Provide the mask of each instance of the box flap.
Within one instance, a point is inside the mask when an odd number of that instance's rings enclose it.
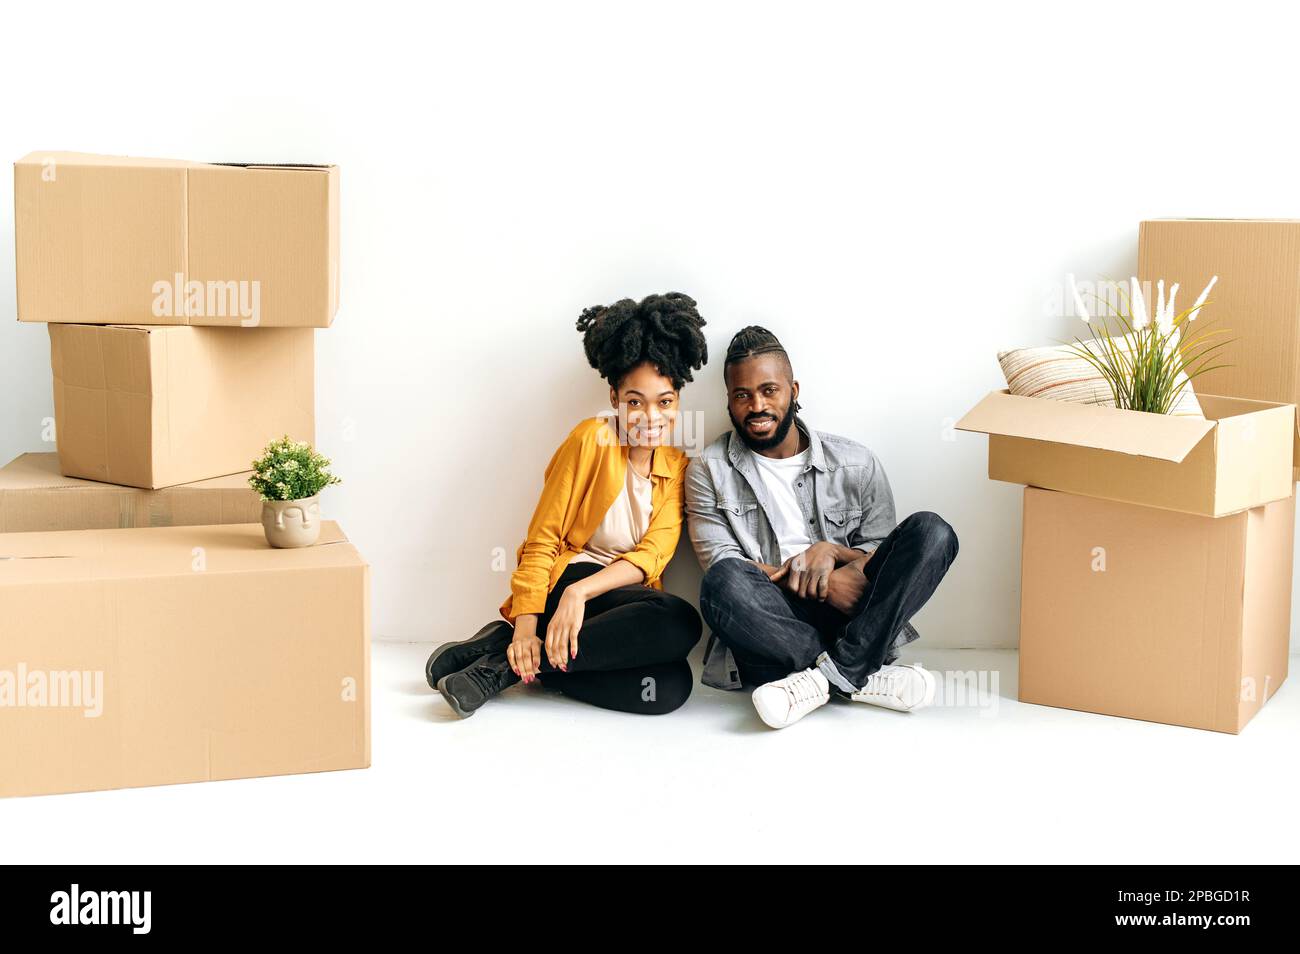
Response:
[[[254,169],[260,168],[311,171],[327,171],[335,168],[335,164],[325,163],[291,162],[236,162],[220,161],[208,162],[159,158],[147,158],[89,153],[74,151],[32,151],[16,161],[16,165],[29,165],[44,166],[50,164],[76,166],[116,166],[129,167],[144,166],[158,168],[190,168],[207,165],[212,165]]]
[[[33,151],[15,162],[17,166],[122,167],[140,167],[181,169],[194,164],[190,162],[182,160],[105,155],[72,151],[54,151]]]
[[[1004,390],[989,394],[956,424],[958,430],[1080,446],[1179,463],[1215,426],[1214,420],[1153,414],[1099,406],[1011,395]]]

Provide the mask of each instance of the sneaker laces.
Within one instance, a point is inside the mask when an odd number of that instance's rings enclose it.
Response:
[[[509,678],[513,673],[503,656],[500,661],[486,657],[478,660],[463,671],[466,676],[487,695],[491,695],[502,690],[509,684]]]
[[[905,675],[901,667],[888,667],[889,671],[884,668],[869,676],[865,685],[857,693],[863,695],[890,696],[899,697],[898,688]]]
[[[784,688],[793,705],[793,708],[802,708],[811,703],[819,701],[825,694],[813,675],[812,670],[806,670],[786,678]]]

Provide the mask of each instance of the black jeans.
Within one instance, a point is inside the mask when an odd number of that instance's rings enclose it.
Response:
[[[894,656],[895,641],[905,624],[928,601],[957,555],[958,541],[952,528],[935,513],[921,512],[904,519],[881,543],[866,567],[867,587],[853,614],[843,614],[826,603],[802,599],[770,581],[758,565],[743,559],[723,559],[712,566],[703,577],[700,609],[715,635],[731,650],[745,685],[759,685],[814,666],[818,656],[825,650],[844,677],[857,687]]]
[[[675,710],[688,700],[694,680],[686,658],[701,636],[702,624],[697,610],[683,598],[639,584],[618,587],[587,601],[578,640],[578,655],[569,661],[567,673],[555,669],[543,654],[539,672],[543,685],[558,689],[569,696],[605,708],[658,715]],[[538,617],[538,634],[542,639],[565,587],[602,569],[598,564],[583,562],[568,565],[548,596],[544,613]]]

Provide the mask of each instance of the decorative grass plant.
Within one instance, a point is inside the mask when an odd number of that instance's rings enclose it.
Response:
[[[1119,303],[1093,295],[1108,311],[1092,320],[1072,275],[1068,279],[1081,319],[1088,324],[1093,338],[1088,343],[1076,337],[1072,349],[1096,368],[1109,384],[1117,408],[1169,415],[1194,377],[1227,365],[1215,364],[1219,350],[1232,341],[1223,339],[1224,330],[1189,331],[1190,327],[1218,278],[1214,276],[1191,307],[1178,313],[1175,303],[1179,285],[1173,284],[1166,299],[1164,280],[1157,282],[1158,294],[1154,316],[1149,315],[1137,277],[1130,279],[1131,294],[1118,283]]]

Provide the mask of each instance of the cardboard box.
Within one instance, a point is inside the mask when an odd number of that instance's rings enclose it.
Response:
[[[336,313],[339,294],[339,172],[336,166],[218,164],[37,151],[16,162],[14,171],[18,317],[20,321],[110,324],[145,324],[262,327],[328,327]]]
[[[989,477],[996,480],[1208,516],[1221,516],[1291,496],[1294,486],[1292,475],[1295,406],[1198,394],[1206,419],[1177,417],[1014,395],[1002,391],[991,393],[957,423],[957,429],[989,434]]]
[[[335,523],[325,522],[317,547],[272,550],[257,525],[0,534],[0,796],[46,794],[368,767],[370,762],[369,569]]]
[[[314,332],[310,329],[228,329],[181,327],[50,325],[57,447],[63,475],[153,489],[246,471],[268,441],[287,434],[299,440],[314,441]]]
[[[259,495],[248,486],[248,472],[157,490],[146,490],[62,476],[56,453],[31,453],[22,455],[0,469],[0,533],[203,525],[259,522],[262,505]]]
[[[1193,379],[1194,391],[1300,405],[1300,220],[1241,220],[1173,219],[1143,221],[1139,233],[1139,279],[1152,282],[1180,283],[1178,303],[1187,308],[1215,274],[1219,277],[1196,320],[1196,330],[1212,327],[1224,330],[1231,343],[1219,352],[1227,365]],[[1296,431],[1296,459],[1300,463],[1300,421]],[[1293,476],[1300,478],[1300,467]]]
[[[1216,519],[1027,488],[1024,501],[1019,697],[1020,701],[1232,733],[1240,732],[1287,677],[1295,513],[1294,497]]]

